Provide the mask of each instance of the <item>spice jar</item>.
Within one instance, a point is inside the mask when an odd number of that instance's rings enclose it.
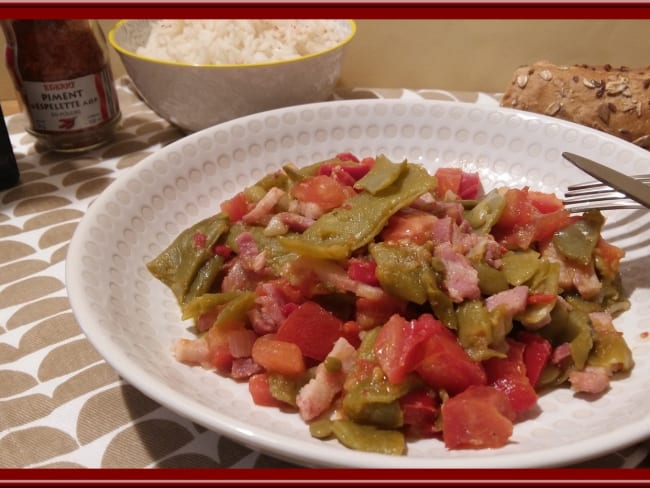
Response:
[[[60,151],[83,151],[102,145],[110,140],[121,115],[108,55],[106,41],[98,23],[92,20],[3,20],[2,26],[6,40],[5,60],[30,121],[30,126],[25,129],[46,144],[49,148]]]

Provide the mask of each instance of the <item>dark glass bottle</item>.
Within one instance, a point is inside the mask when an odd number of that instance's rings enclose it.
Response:
[[[30,121],[28,131],[52,149],[63,151],[82,151],[101,145],[112,138],[115,126],[120,118],[120,110],[111,70],[105,38],[97,21],[76,19],[72,20],[3,20],[2,25],[6,41],[5,61]]]
[[[19,170],[16,161],[15,156],[1,107],[0,108],[0,191],[14,186],[19,182]]]

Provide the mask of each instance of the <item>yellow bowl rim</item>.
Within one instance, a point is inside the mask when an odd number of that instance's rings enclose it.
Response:
[[[128,50],[120,46],[115,39],[115,35],[118,29],[123,25],[132,20],[141,21],[146,19],[122,19],[115,24],[110,30],[108,34],[108,39],[111,46],[119,53],[125,56],[145,61],[181,67],[208,68],[252,68],[285,64],[297,62],[312,58],[318,57],[341,48],[350,42],[356,33],[357,25],[355,21],[351,19],[332,19],[335,20],[345,20],[350,26],[350,34],[340,42],[330,48],[307,55],[294,58],[257,63],[247,64],[193,64],[159,59],[141,55]],[[243,19],[234,19],[237,20],[245,20]]]

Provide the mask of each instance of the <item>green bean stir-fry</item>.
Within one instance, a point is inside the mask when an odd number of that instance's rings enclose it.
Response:
[[[555,195],[525,188],[496,188],[485,193],[478,175],[458,168],[439,168],[432,175],[422,166],[406,161],[394,162],[382,155],[360,158],[346,152],[303,168],[288,164],[220,204],[220,211],[188,228],[147,265],[151,273],[169,288],[179,303],[182,319],[192,321],[195,338],[180,338],[173,348],[178,361],[198,365],[247,384],[254,404],[297,412],[317,439],[335,439],[352,449],[399,455],[407,453],[409,439],[438,438],[450,449],[496,448],[506,445],[523,413],[536,406],[539,391],[565,385],[586,395],[604,393],[617,374],[633,368],[632,353],[612,320],[630,306],[622,291],[619,266],[625,252],[601,237],[605,217],[596,210],[572,216]]]

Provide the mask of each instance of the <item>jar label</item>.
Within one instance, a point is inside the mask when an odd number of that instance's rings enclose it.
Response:
[[[69,132],[92,128],[104,124],[119,115],[119,109],[117,97],[109,68],[105,66],[100,72],[69,80],[62,80],[49,82],[33,81],[22,81],[23,93],[30,116],[33,130],[43,132]]]

